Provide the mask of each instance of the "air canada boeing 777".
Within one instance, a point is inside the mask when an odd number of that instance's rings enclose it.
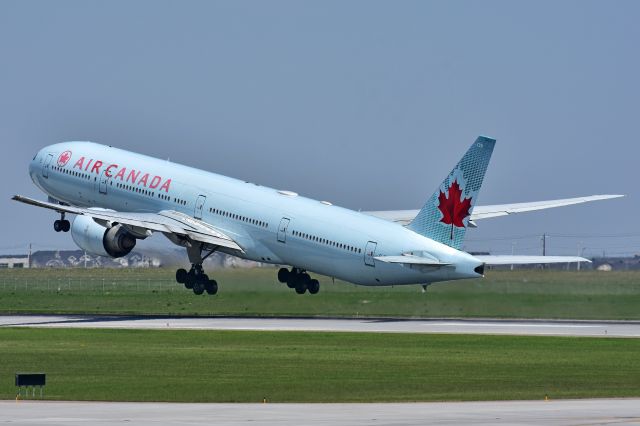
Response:
[[[112,147],[89,142],[66,142],[47,146],[36,154],[29,166],[29,174],[35,185],[48,195],[48,202],[15,195],[14,200],[56,211],[61,217],[53,223],[56,232],[71,232],[73,240],[80,248],[97,255],[119,257],[127,255],[139,241],[159,231],[175,244],[185,248],[192,268],[176,270],[176,280],[197,294],[218,292],[217,282],[206,275],[202,267],[203,261],[215,251],[259,262],[292,266],[278,270],[278,279],[300,294],[319,292],[319,282],[309,276],[308,272],[322,274],[365,286],[382,286],[408,284],[428,285],[434,282],[482,277],[486,265],[573,262],[589,262],[585,258],[562,256],[475,256],[461,250],[467,228],[476,226],[478,220],[510,214],[618,197],[620,195],[601,195],[539,202],[484,206],[475,205],[495,143],[493,138],[479,137],[420,210],[358,212],[300,196],[293,191],[273,189]],[[76,215],[72,224],[66,218],[67,214]]]

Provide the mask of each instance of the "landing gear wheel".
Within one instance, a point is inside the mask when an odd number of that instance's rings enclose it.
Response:
[[[176,271],[176,281],[181,284],[182,284],[186,283],[188,277],[188,273],[185,269],[181,268]]]
[[[67,220],[61,220],[62,233],[63,232],[67,232],[70,230],[71,226],[70,222]]]
[[[61,232],[63,229],[62,221],[60,220],[55,220],[53,225],[55,232]]]
[[[293,267],[290,271],[282,267],[278,272],[278,280],[285,283],[290,288],[295,290],[297,294],[303,294],[308,290],[310,294],[317,294],[320,288],[319,281],[311,278],[309,274],[299,268]]]
[[[312,279],[307,286],[310,294],[316,294],[319,292],[320,286],[319,281],[315,279]]]
[[[278,272],[278,281],[282,283],[287,283],[292,275],[288,269],[284,268],[280,268],[280,270]]]
[[[205,289],[205,282],[200,279],[199,279],[195,282],[193,283],[193,287],[192,289],[195,295],[202,295]]]
[[[214,295],[216,294],[218,290],[218,286],[216,281],[214,280],[208,280],[205,284],[205,288],[206,292],[210,295]]]
[[[197,278],[194,271],[192,270],[187,273],[187,276],[184,283],[185,288],[189,289],[193,289],[194,283],[196,282]]]

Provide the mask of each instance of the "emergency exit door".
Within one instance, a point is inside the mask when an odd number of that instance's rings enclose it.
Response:
[[[202,195],[199,195],[196,200],[194,211],[194,218],[198,219],[202,219],[202,216],[204,205],[206,201],[206,196]]]
[[[290,218],[282,218],[280,224],[278,228],[277,238],[279,242],[284,243],[286,243],[286,236],[288,227],[290,222]]]
[[[375,267],[375,262],[374,258],[375,254],[375,251],[377,247],[377,243],[373,241],[369,241],[366,245],[364,255],[364,261],[365,265]]]
[[[102,194],[107,194],[107,187],[109,179],[109,177],[107,173],[107,170],[103,170],[99,178],[99,192]]]

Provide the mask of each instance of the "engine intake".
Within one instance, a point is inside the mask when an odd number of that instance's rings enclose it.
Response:
[[[71,228],[71,234],[74,241],[79,247],[86,251],[97,255],[117,258],[122,257],[130,253],[136,244],[136,238],[130,233],[120,224],[107,228],[97,223],[89,216],[80,215],[75,218]]]

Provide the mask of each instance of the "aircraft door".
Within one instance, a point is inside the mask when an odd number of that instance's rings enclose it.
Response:
[[[194,218],[198,219],[202,219],[202,216],[204,205],[206,201],[206,196],[202,195],[198,195],[195,205],[194,214]]]
[[[49,171],[50,165],[52,161],[53,157],[53,154],[48,154],[45,158],[44,163],[42,169],[42,176],[46,178],[48,178]]]
[[[375,267],[375,263],[374,259],[376,247],[377,247],[377,243],[372,241],[368,241],[365,248],[364,257],[364,261],[365,265],[373,267]]]
[[[99,193],[103,194],[107,194],[107,185],[109,180],[109,176],[107,174],[107,170],[103,170],[99,178]]]
[[[286,243],[286,236],[288,227],[290,222],[290,218],[282,218],[282,219],[279,226],[277,236],[277,240],[282,243]]]

